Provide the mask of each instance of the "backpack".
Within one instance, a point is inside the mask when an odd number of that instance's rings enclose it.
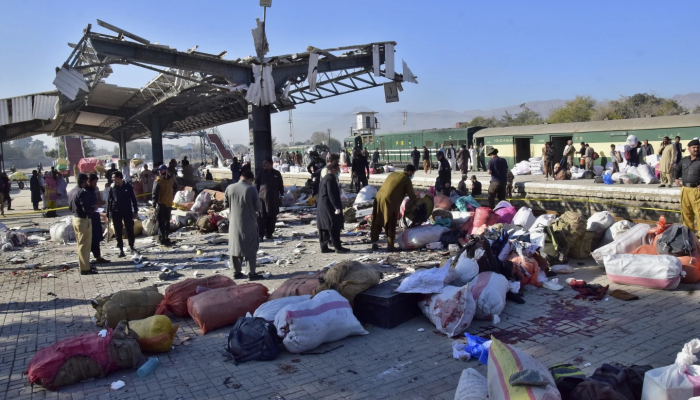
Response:
[[[563,232],[555,230],[550,226],[544,227],[545,239],[543,248],[541,249],[541,253],[550,265],[563,264],[568,262],[567,256],[569,252],[569,247],[565,236]]]
[[[579,213],[572,211],[567,211],[551,225],[552,230],[562,232],[566,239],[566,242],[569,246],[569,251],[567,254],[571,255],[571,250],[574,244],[582,240],[586,230],[587,220]]]
[[[228,339],[227,350],[232,356],[235,363],[241,363],[254,360],[274,360],[278,355],[277,333],[273,323],[269,322],[262,318],[240,317],[230,332]]]
[[[594,160],[597,160],[599,158],[599,154],[596,152],[594,152],[592,156],[593,161]]]
[[[692,254],[696,250],[694,240],[690,240],[693,233],[687,227],[680,224],[674,224],[671,228],[666,230],[661,236],[657,242],[657,251],[659,255],[669,254],[677,257],[688,256]]]
[[[596,175],[595,174],[593,171],[585,171],[584,173],[583,171],[582,179],[594,179]]]
[[[595,235],[596,231],[585,231],[583,236],[582,236],[581,240],[575,242],[571,245],[569,250],[569,254],[572,258],[581,259],[589,257],[592,249],[592,245]]]

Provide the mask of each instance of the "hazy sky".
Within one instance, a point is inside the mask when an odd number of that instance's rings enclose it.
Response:
[[[601,100],[642,92],[654,92],[662,97],[700,91],[696,78],[699,58],[697,19],[700,14],[700,2],[675,0],[659,1],[599,1],[365,1],[275,0],[268,11],[267,31],[271,55],[304,51],[308,45],[323,48],[390,40],[397,41],[396,66],[398,71],[403,57],[420,81],[419,85],[405,84],[400,103],[385,104],[382,90],[378,88],[299,107],[296,118],[321,118],[326,113],[339,113],[361,105],[380,111],[403,109],[413,111],[488,109],[536,100],[567,99],[582,93]],[[88,22],[98,31],[95,20],[99,18],[155,42],[184,50],[198,44],[200,51],[215,53],[228,49],[228,59],[254,54],[251,33],[255,18],[263,15],[258,0],[214,1],[145,1],[93,2],[86,6],[58,1],[30,1],[7,1],[0,16],[0,51],[0,99],[53,89],[54,67],[61,65],[71,52],[66,42],[77,42]],[[155,73],[132,66],[117,66],[107,82],[141,88]],[[247,122],[238,122],[222,128],[231,142],[247,142]],[[273,132],[279,137],[286,136],[286,114],[273,117]]]

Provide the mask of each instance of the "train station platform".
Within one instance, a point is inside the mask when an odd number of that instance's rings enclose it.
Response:
[[[669,222],[680,222],[680,188],[659,188],[657,184],[617,184],[609,185],[593,183],[590,179],[585,179],[562,181],[548,180],[542,175],[524,175],[515,177],[513,193],[509,201],[515,206],[527,206],[536,211],[560,213],[569,210],[575,210],[590,215],[598,211],[606,210],[612,213],[616,219],[627,219],[639,222],[644,221],[648,223],[657,221],[662,214]],[[434,185],[437,173],[426,174],[422,171],[417,171],[412,182],[415,188],[425,190]],[[285,187],[294,184],[302,187],[309,178],[309,173],[283,173]],[[475,197],[483,204],[487,205],[487,194],[490,177],[486,172],[469,173],[482,182],[483,194]],[[370,175],[368,182],[377,187],[382,185],[388,173]],[[349,172],[340,175],[340,182],[349,187],[351,179]],[[452,184],[456,187],[462,174],[452,174]]]

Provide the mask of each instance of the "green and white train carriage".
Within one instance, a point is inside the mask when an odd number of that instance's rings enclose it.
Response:
[[[646,139],[654,146],[654,151],[658,154],[660,144],[664,136],[668,136],[672,139],[680,135],[684,149],[688,141],[700,136],[700,114],[686,115],[572,123],[535,125],[500,128],[489,128],[477,131],[473,136],[476,141],[483,140],[487,154],[492,148],[498,148],[499,156],[506,159],[511,168],[515,163],[534,157],[541,157],[545,142],[552,142],[555,149],[555,161],[560,162],[567,140],[572,140],[577,151],[574,164],[578,165],[578,152],[581,142],[589,143],[600,157],[594,164],[604,166],[609,160],[610,144],[623,145],[628,135],[635,135],[640,142]]]

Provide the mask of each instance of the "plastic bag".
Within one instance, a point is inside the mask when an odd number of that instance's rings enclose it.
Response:
[[[355,198],[354,205],[365,202],[370,202],[376,197],[377,193],[377,189],[373,186],[367,185],[360,190]]]
[[[156,315],[145,319],[132,321],[129,322],[129,329],[134,331],[138,336],[138,342],[140,347],[143,352],[156,353],[164,353],[170,351],[179,326],[172,324],[171,320],[167,316],[161,315]]]
[[[466,331],[474,316],[476,308],[476,304],[468,288],[469,284],[462,287],[445,286],[441,292],[428,296],[417,304],[425,316],[434,324],[438,331],[445,334],[449,337],[453,337]]]
[[[609,171],[605,171],[602,176],[603,177],[603,181],[606,185],[610,185],[614,184],[614,183],[611,172]]]
[[[643,385],[641,400],[686,400],[696,395],[700,390],[700,382],[697,377],[700,376],[700,366],[696,365],[697,360],[696,353],[700,352],[700,339],[694,339],[685,344],[682,351],[678,353],[674,364],[664,367],[654,369],[646,372]]]
[[[306,301],[286,306],[277,313],[274,324],[277,329],[278,336],[283,337],[283,342],[288,351],[292,353],[300,353],[314,349],[324,343],[339,340],[351,335],[364,335],[368,334],[354,315],[350,303],[335,290],[326,290]]]
[[[449,272],[449,263],[446,263],[442,268],[421,269],[415,272],[404,279],[396,290],[399,293],[419,293],[426,294],[441,293],[445,284],[448,279]]]
[[[456,202],[456,205],[459,211],[465,212],[468,211],[468,205],[472,206],[475,209],[481,207],[481,204],[477,201],[476,201],[472,195],[467,195],[469,196],[464,196],[460,197]]]
[[[207,212],[212,202],[212,197],[210,193],[203,191],[196,198],[194,204],[191,209],[192,212],[199,214],[203,214]]]
[[[533,214],[531,209],[527,207],[521,207],[516,214],[513,219],[511,223],[522,227],[526,230],[529,230],[531,226],[535,223],[535,218]]]

